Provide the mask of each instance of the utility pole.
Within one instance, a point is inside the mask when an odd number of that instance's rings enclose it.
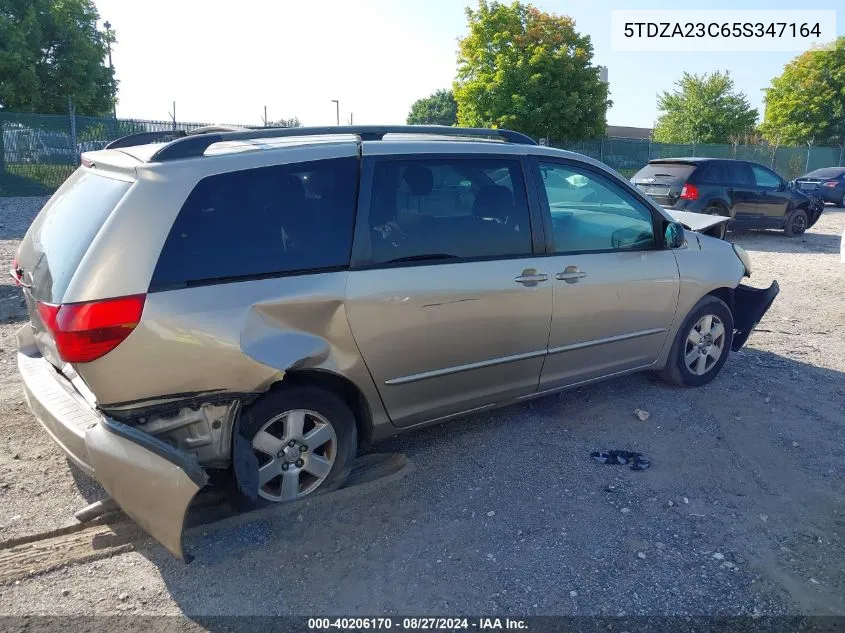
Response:
[[[336,105],[336,122],[337,126],[340,126],[339,104],[339,100],[333,99],[334,100],[330,100]]]
[[[172,108],[172,112],[168,112],[172,120],[172,129],[175,134],[176,130],[176,103],[174,99]]]
[[[264,108],[264,112],[263,121],[264,127],[267,127],[268,120],[267,117],[267,107],[265,104]]]
[[[111,46],[114,39],[110,22],[107,21],[103,23],[106,30],[106,35],[105,39],[108,49],[108,54],[109,66],[112,75],[111,82],[112,99],[113,109],[113,118],[116,118],[116,94],[114,78],[114,69],[112,59],[112,50]]]
[[[348,123],[350,126],[354,125],[354,113],[350,112]]]

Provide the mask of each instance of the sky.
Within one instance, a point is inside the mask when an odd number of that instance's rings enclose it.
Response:
[[[340,122],[362,124],[404,124],[411,103],[437,89],[450,87],[455,75],[457,43],[466,30],[465,6],[477,0],[241,0],[223,3],[216,0],[94,0],[103,21],[108,20],[117,33],[112,57],[120,83],[117,117],[168,120],[175,100],[177,120],[237,124],[261,124],[265,105],[269,120],[296,116],[306,125],[330,125],[336,123],[335,99],[340,101]],[[545,11],[572,16],[580,33],[591,35],[595,64],[608,66],[611,106],[607,124],[651,127],[657,116],[657,94],[671,88],[683,72],[730,71],[738,89],[763,113],[763,90],[797,52],[688,53],[612,52],[610,42],[611,9],[660,9],[701,8],[679,5],[677,1],[631,0],[535,0],[531,3]],[[839,9],[837,35],[845,34],[845,7],[840,0],[792,0],[736,1],[708,0],[705,9]]]

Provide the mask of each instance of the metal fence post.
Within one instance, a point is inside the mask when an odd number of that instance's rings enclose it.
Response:
[[[69,106],[70,128],[71,146],[73,151],[74,161],[74,165],[79,165],[79,156],[77,140],[75,109],[70,96],[68,100]]]
[[[843,141],[843,143],[840,147],[840,155],[838,163],[838,166],[845,166],[845,164],[843,164],[843,155],[845,155],[845,141]],[[2,158],[0,158],[0,167],[2,167]],[[2,147],[2,143],[0,143],[0,147]]]
[[[809,165],[811,152],[812,144],[812,140],[806,144],[808,144],[807,156],[805,168],[805,173],[809,172]]]
[[[2,119],[0,119],[0,177],[5,173],[5,149],[4,136],[3,129],[4,123]]]

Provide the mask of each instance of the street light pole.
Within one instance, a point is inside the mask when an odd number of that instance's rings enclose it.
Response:
[[[339,100],[333,99],[332,102],[335,103],[336,107],[336,118],[337,126],[340,126],[339,104]]]
[[[111,47],[113,36],[112,37],[111,25],[109,21],[103,22],[106,30],[106,41],[108,49],[108,54],[109,66],[112,73],[111,83],[112,91],[113,116],[116,120],[116,96],[114,80],[114,69],[112,61],[112,51]]]

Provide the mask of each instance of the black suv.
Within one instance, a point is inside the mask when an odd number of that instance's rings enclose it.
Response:
[[[670,158],[652,160],[630,179],[641,190],[661,205],[669,209],[733,217],[733,225],[739,228],[768,228],[783,229],[787,236],[801,235],[818,220],[823,208],[767,167],[751,161],[705,158]]]

